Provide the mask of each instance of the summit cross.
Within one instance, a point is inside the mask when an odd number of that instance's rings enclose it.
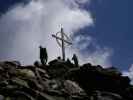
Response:
[[[56,33],[56,35],[52,34],[52,37],[56,38],[56,40],[59,46],[61,47],[62,51],[62,58],[64,62],[65,60],[65,44],[72,45],[72,43],[67,40],[70,40],[68,36],[64,33],[63,28],[61,28],[61,31]],[[59,37],[58,34],[62,35]],[[60,42],[61,40],[61,44]],[[66,39],[65,40],[65,38],[66,38]]]

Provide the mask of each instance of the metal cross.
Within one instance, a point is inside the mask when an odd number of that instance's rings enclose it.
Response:
[[[65,60],[65,44],[72,45],[72,43],[67,40],[70,40],[66,34],[64,32],[62,27],[61,30],[61,31],[56,33],[56,35],[52,34],[52,37],[56,38],[56,40],[58,44],[62,49],[62,58],[64,62]],[[58,37],[58,34],[62,35],[60,36],[62,37]],[[62,43],[59,42],[60,40],[61,42]],[[66,38],[66,39],[65,40],[65,38]]]

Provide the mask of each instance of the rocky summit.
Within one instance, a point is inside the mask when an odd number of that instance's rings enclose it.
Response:
[[[112,67],[108,68],[103,68],[99,65],[95,66],[90,64],[90,63],[82,65],[77,66],[70,61],[71,60],[64,61],[56,59],[47,64],[43,64],[43,65],[37,62],[36,62],[32,65],[27,66],[23,66],[17,61],[8,61],[0,62],[0,100],[133,100],[133,87],[130,83],[130,79],[127,77],[122,76],[121,72],[119,72],[116,68]]]

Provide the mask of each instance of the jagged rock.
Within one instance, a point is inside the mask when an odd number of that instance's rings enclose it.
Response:
[[[101,91],[95,90],[97,91],[94,91],[90,98],[92,100],[123,100],[123,99],[120,95],[113,93],[105,91]]]
[[[35,78],[35,76],[34,72],[28,69],[17,69],[16,72],[17,75],[20,76],[30,78]]]
[[[3,63],[16,67],[16,68],[22,65],[21,64],[19,61],[6,61]]]
[[[78,84],[73,81],[69,80],[65,80],[67,81],[64,81],[64,88],[70,95],[77,94],[84,93],[84,90],[81,88],[80,88]]]
[[[53,100],[133,100],[133,86],[129,84],[130,82],[129,78],[127,77],[122,76],[120,72],[115,68],[114,67],[103,69],[100,65],[94,66],[89,63],[82,66],[78,66],[78,67],[71,63],[71,61],[63,61],[60,59],[56,59],[49,63],[49,65],[43,65],[36,63],[33,65],[27,66],[23,66],[18,62],[10,61],[0,62],[0,100]]]
[[[113,68],[113,70],[109,68],[110,69],[106,69],[100,68],[100,65],[98,69],[97,66],[91,66],[93,65],[90,64],[86,64],[80,67],[81,68],[76,68],[72,70],[66,74],[66,79],[69,79],[77,82],[79,85],[81,87],[86,91],[88,95],[91,95],[92,92],[96,90],[102,91],[106,91],[118,94],[123,96],[123,98],[127,98],[129,99],[126,94],[124,93],[126,93],[126,89],[130,86],[130,81],[128,77],[125,77],[121,76],[120,72]],[[130,99],[131,100],[131,97]]]
[[[69,70],[69,67],[64,64],[65,63],[56,62],[55,63],[49,66],[48,68],[48,72],[52,78],[56,78],[61,77]]]
[[[0,95],[0,100],[4,100],[4,96],[2,95]]]

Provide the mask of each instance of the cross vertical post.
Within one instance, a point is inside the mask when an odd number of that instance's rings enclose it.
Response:
[[[65,61],[65,50],[64,37],[64,33],[63,28],[61,28],[61,32],[62,44],[62,53],[63,61]]]

